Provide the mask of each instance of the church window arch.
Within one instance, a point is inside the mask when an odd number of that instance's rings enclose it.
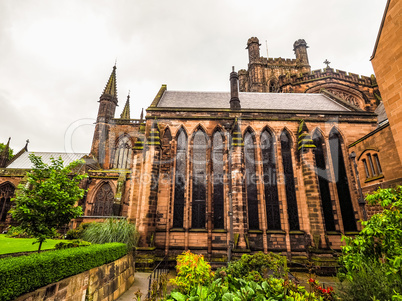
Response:
[[[339,201],[341,210],[343,225],[345,231],[355,231],[357,230],[353,207],[351,198],[345,164],[344,158],[342,150],[342,142],[340,134],[336,129],[333,129],[329,136],[329,143],[332,161],[333,168]]]
[[[192,154],[193,158],[192,162],[193,166],[192,183],[192,228],[198,229],[205,228],[206,218],[206,188],[207,166],[207,149],[208,147],[206,134],[203,130],[199,129],[194,134],[192,149]]]
[[[283,130],[280,136],[282,156],[282,161],[284,173],[285,187],[286,193],[288,217],[289,221],[289,226],[290,230],[299,230],[299,221],[297,203],[294,176],[292,158],[292,151],[291,153],[292,145],[292,141],[289,133],[285,130]]]
[[[11,183],[7,182],[1,185],[0,186],[0,222],[4,222],[6,220],[8,212],[11,208],[11,199],[14,195],[15,190],[14,186]]]
[[[269,131],[265,129],[261,135],[261,146],[264,187],[264,191],[266,204],[267,221],[267,225],[269,230],[280,230],[281,228],[279,205],[277,182],[277,175],[275,155],[275,147],[274,143],[275,139],[273,135]]]
[[[187,136],[183,128],[181,128],[178,133],[177,138],[176,162],[175,177],[174,203],[173,218],[173,228],[183,228],[184,215],[185,193],[186,183],[186,179],[187,145]]]
[[[256,171],[255,144],[255,139],[254,134],[251,130],[247,130],[244,137],[244,152],[245,160],[246,190],[248,211],[249,229],[254,230],[259,229],[259,218],[258,201],[257,180]]]
[[[113,212],[114,194],[113,190],[109,183],[105,182],[100,186],[95,195],[91,214],[93,216],[113,216]]]
[[[117,146],[115,151],[113,168],[124,169],[128,169],[131,167],[132,153],[132,147],[133,147],[130,139],[126,136],[121,136],[117,142]]]
[[[326,162],[325,146],[324,139],[320,132],[316,131],[313,136],[313,142],[316,147],[314,151],[315,159],[315,168],[318,179],[319,188],[322,206],[322,209],[326,231],[336,231],[332,205],[329,184],[329,173],[327,169]]]
[[[223,137],[221,131],[217,131],[213,134],[212,157],[213,181],[213,199],[214,219],[213,221],[214,225],[214,229],[224,229],[224,168],[223,164],[224,158],[223,159],[224,148]]]

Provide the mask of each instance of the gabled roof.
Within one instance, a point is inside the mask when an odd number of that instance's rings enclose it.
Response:
[[[51,164],[50,158],[57,158],[61,157],[63,161],[65,166],[76,160],[81,159],[88,154],[82,153],[67,153],[47,152],[26,152],[21,155],[9,165],[8,164],[7,168],[18,169],[31,169],[33,166],[28,156],[33,153],[37,156],[40,156],[45,164]]]
[[[240,92],[239,97],[242,109],[283,110],[320,111],[338,111],[343,112],[352,110],[340,104],[334,100],[322,94],[292,93],[266,93]],[[161,108],[177,108],[230,109],[230,92],[199,92],[169,91],[165,90],[156,107]]]

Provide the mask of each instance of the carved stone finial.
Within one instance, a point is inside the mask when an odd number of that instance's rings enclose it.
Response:
[[[332,63],[326,59],[323,63],[327,65],[326,68],[330,68],[329,64]]]

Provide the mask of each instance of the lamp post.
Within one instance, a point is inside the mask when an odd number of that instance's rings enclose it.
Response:
[[[353,150],[352,152],[349,156],[350,158],[353,162],[354,167],[356,176],[356,180],[358,185],[358,189],[359,195],[358,204],[362,207],[363,217],[364,220],[367,220],[367,215],[366,211],[365,206],[366,203],[363,195],[361,186],[360,182],[359,173],[357,167],[356,158],[356,154]]]

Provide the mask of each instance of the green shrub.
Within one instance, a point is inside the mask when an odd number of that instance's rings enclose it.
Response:
[[[138,233],[134,224],[129,223],[127,219],[108,219],[101,223],[91,223],[88,227],[83,234],[83,239],[94,244],[101,244],[115,242],[126,243],[128,250],[132,250],[136,245],[138,241]]]
[[[89,242],[80,240],[76,239],[78,240],[66,241],[64,241],[60,242],[55,245],[55,249],[58,250],[71,248],[78,247],[90,246],[92,244]]]
[[[82,223],[75,229],[71,229],[66,233],[65,238],[66,239],[70,240],[77,239],[82,239],[83,237],[83,235],[84,231],[93,223]]]
[[[192,254],[189,250],[177,256],[177,263],[176,267],[177,275],[175,278],[170,280],[171,283],[177,286],[180,292],[185,293],[189,293],[194,286],[200,285],[204,285],[210,283],[213,275],[211,271],[211,267],[208,262],[205,261],[203,255]]]
[[[228,266],[217,270],[215,274],[215,279],[230,274],[234,277],[239,278],[244,278],[251,277],[250,280],[259,276],[254,274],[258,271],[262,278],[267,278],[271,275],[278,277],[286,277],[288,273],[286,262],[286,257],[272,253],[265,254],[262,252],[258,252],[258,253],[251,255],[246,254],[242,255],[241,259],[229,263]],[[249,276],[250,272],[253,275]]]
[[[5,301],[12,300],[21,295],[35,290],[36,289],[61,280],[70,276],[75,275],[118,259],[127,254],[127,249],[124,244],[114,243],[115,244],[93,245],[83,248],[76,248],[40,253],[36,253],[28,256],[12,257],[8,257],[0,260],[0,300]]]
[[[12,227],[14,226],[10,226],[7,231],[6,236],[12,238],[31,238],[22,228],[18,226]]]

